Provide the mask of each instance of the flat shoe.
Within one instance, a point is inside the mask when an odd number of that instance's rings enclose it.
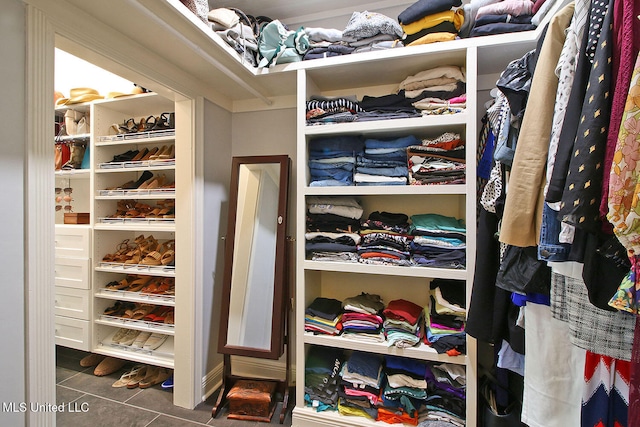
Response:
[[[150,336],[152,334],[149,332],[141,332],[136,338],[132,344],[132,347],[141,348],[142,348],[144,344]]]
[[[143,380],[139,382],[139,387],[142,389],[148,388],[161,383],[167,379],[171,374],[167,369],[163,368],[151,368],[147,370],[147,374]]]
[[[136,365],[130,370],[124,373],[120,378],[120,379],[113,383],[111,387],[118,388],[127,387],[129,383],[131,383],[136,375],[146,366],[142,365]]]
[[[83,358],[79,361],[81,367],[90,367],[98,365],[105,357],[106,356],[95,354],[96,353],[92,353]]]
[[[123,345],[128,346],[132,344],[140,333],[140,331],[136,330],[129,330],[127,333],[119,343],[121,345]]]
[[[112,342],[117,344],[118,343],[122,340],[129,330],[129,329],[124,328],[120,328],[114,335],[112,338]]]
[[[127,362],[127,361],[120,359],[112,357],[107,357],[98,364],[94,370],[94,376],[104,376],[109,375],[121,369]]]
[[[166,341],[167,337],[167,335],[156,333],[152,333],[151,335],[143,345],[143,349],[150,350],[154,350],[158,348]]]
[[[145,365],[131,378],[129,382],[126,386],[129,389],[133,389],[138,387],[140,381],[141,381],[145,378],[147,371],[149,367]]]

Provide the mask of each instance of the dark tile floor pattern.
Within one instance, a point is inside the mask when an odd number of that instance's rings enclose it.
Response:
[[[172,405],[173,394],[171,389],[165,390],[159,385],[146,389],[137,389],[115,388],[111,386],[132,364],[109,376],[99,377],[93,375],[93,368],[82,368],[78,363],[87,353],[62,347],[56,347],[56,403],[76,410],[76,412],[67,411],[57,413],[56,423],[58,427],[110,427],[114,426],[149,427],[179,427],[204,426],[227,427],[261,427],[269,424],[260,422],[230,420],[226,418],[226,406],[214,420],[211,416],[211,411],[217,395],[217,391],[193,410],[189,410]],[[280,403],[270,423],[287,427],[291,425],[291,409],[293,405],[293,389],[289,399],[289,408],[283,424],[279,424]],[[82,412],[82,408],[87,408],[87,412]]]

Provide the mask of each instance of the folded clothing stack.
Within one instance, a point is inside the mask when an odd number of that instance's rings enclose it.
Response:
[[[418,425],[418,411],[423,405],[428,396],[427,391],[428,386],[425,377],[427,366],[426,362],[418,360],[389,355],[385,359],[385,368],[386,382],[382,396],[382,404],[387,410],[380,414],[379,419],[388,422],[401,422],[413,425]]]
[[[445,363],[438,364],[434,363],[428,363],[426,368],[425,378],[427,381],[427,393],[429,397],[425,401],[425,405],[419,413],[419,418],[426,423],[430,422],[434,423],[438,422],[447,423],[446,425],[464,426],[466,418],[465,402],[466,396],[466,375],[464,366]]]
[[[466,72],[464,68],[456,65],[444,65],[438,67],[427,69],[413,75],[409,76],[399,84],[399,91],[403,91],[406,98],[410,100],[415,109],[419,109],[423,115],[428,114],[449,114],[463,111],[466,104],[466,97],[462,97],[466,92]]]
[[[359,295],[347,298],[343,300],[342,331],[349,339],[361,341],[376,342],[384,342],[385,339],[382,331],[383,319],[380,314],[384,308],[384,303],[379,295],[364,293],[364,292]]]
[[[367,220],[362,223],[360,234],[362,238],[358,249],[359,261],[366,264],[395,265],[406,266],[411,265],[409,247],[411,237],[408,234],[409,223],[407,215],[400,213],[395,213],[374,211],[369,216]]]
[[[353,185],[353,176],[356,159],[363,151],[363,142],[361,138],[357,136],[341,135],[343,136],[337,136],[317,138],[310,140],[308,144],[309,157],[308,161],[309,173],[309,186],[315,187],[336,186],[348,186]]]
[[[352,15],[345,28],[342,33],[342,41],[348,46],[353,49],[353,53],[380,50],[404,46],[400,41],[403,34],[402,29],[396,20],[379,13],[366,11],[360,12],[355,11]]]
[[[408,136],[382,140],[369,138],[364,140],[364,152],[356,157],[356,167],[354,179],[356,185],[362,186],[373,185],[406,185],[408,173],[406,153],[406,148],[409,146],[419,144],[420,141],[413,135]]]
[[[377,419],[377,406],[382,385],[383,379],[383,357],[376,354],[354,351],[343,365],[340,374],[341,379],[340,383],[341,387],[339,391],[338,410],[342,415],[350,415],[363,416],[375,420]]]
[[[318,96],[312,96],[306,103],[306,121],[307,125],[311,125],[331,123],[336,123],[351,122],[358,119],[358,115],[362,110],[359,103],[355,97],[333,97],[333,98]]]
[[[451,132],[447,132],[434,139],[423,139],[419,145],[411,145],[407,149],[409,185],[458,184],[464,184],[466,170],[465,145],[459,134]]]
[[[446,353],[452,356],[466,353],[466,335],[464,331],[465,325],[464,320],[466,316],[466,286],[464,281],[448,279],[434,279],[430,285],[430,304],[425,309],[425,342],[434,348],[439,353]]]
[[[336,348],[311,346],[306,356],[305,369],[305,381],[304,388],[305,394],[304,398],[306,403],[320,411],[330,409],[337,410],[339,385],[339,373],[344,360],[344,356],[342,350]]]
[[[334,261],[357,262],[357,246],[361,239],[358,233],[360,226],[359,221],[364,211],[356,198],[348,197],[331,197],[309,196],[307,200],[307,229],[305,247],[308,257],[313,260],[329,260]]]
[[[414,236],[411,244],[412,260],[416,265],[431,267],[436,267],[460,269],[466,266],[466,228],[463,220],[437,214],[418,214],[411,216],[410,234]]]
[[[317,297],[305,310],[305,331],[321,334],[332,335],[338,335],[342,328],[341,322],[342,310],[342,302],[338,300],[330,298]]]
[[[385,334],[388,346],[394,346],[402,348],[414,346],[419,343],[422,338],[423,332],[423,308],[413,302],[402,299],[397,299],[389,302],[383,313],[385,318],[384,325]]]
[[[470,32],[469,37],[518,32],[536,29],[536,25],[532,24],[534,2],[531,0],[504,0],[490,4],[485,4],[478,9],[473,20],[473,25]]]
[[[460,0],[420,0],[411,5],[398,15],[398,20],[404,33],[403,42],[408,46],[431,43],[441,41],[454,40],[463,24],[465,17],[462,9],[455,9],[463,4]]]

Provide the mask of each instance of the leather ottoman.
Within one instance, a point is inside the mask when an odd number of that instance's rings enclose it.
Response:
[[[276,383],[271,381],[255,380],[237,380],[227,395],[227,399],[229,402],[229,413],[227,418],[236,419],[270,422],[272,416],[275,408],[274,395],[276,388]]]

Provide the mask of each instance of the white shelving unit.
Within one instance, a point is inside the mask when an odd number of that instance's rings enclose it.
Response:
[[[115,216],[120,201],[127,201],[133,205],[137,202],[154,206],[155,202],[167,200],[175,201],[176,195],[175,187],[141,190],[135,189],[121,190],[115,189],[130,181],[137,181],[145,173],[151,173],[155,177],[164,176],[164,184],[175,182],[176,164],[174,159],[113,162],[114,156],[133,150],[158,149],[175,144],[175,130],[146,131],[129,134],[114,134],[110,127],[114,124],[122,124],[132,117],[137,123],[142,118],[175,111],[175,103],[156,94],[144,94],[93,103],[91,127],[93,131],[92,147],[92,208],[93,236],[93,351],[101,354],[164,367],[173,368],[175,360],[174,345],[175,325],[149,321],[128,319],[115,315],[105,315],[104,310],[118,301],[164,307],[176,307],[175,295],[147,294],[135,291],[105,289],[107,283],[124,279],[127,275],[180,280],[175,267],[170,265],[150,266],[134,263],[104,262],[104,255],[115,252],[119,244],[126,241],[132,245],[138,236],[153,237],[160,243],[176,239],[176,218],[147,218]],[[160,333],[169,337],[158,349],[148,350],[113,343],[112,336],[121,328]]]
[[[361,417],[348,417],[332,411],[319,412],[304,405],[305,357],[309,346],[333,347],[349,351],[362,351],[384,355],[393,355],[426,361],[443,362],[465,366],[467,379],[466,426],[477,426],[476,402],[477,398],[476,345],[472,338],[467,338],[467,354],[451,357],[423,344],[409,348],[390,347],[385,343],[365,343],[338,336],[315,335],[304,331],[305,309],[317,296],[341,300],[364,292],[380,295],[385,302],[402,297],[424,307],[429,302],[429,281],[436,278],[465,280],[468,300],[470,299],[475,256],[476,207],[475,152],[477,137],[477,48],[465,46],[443,50],[439,45],[400,59],[389,51],[376,57],[369,55],[352,55],[349,59],[324,60],[314,67],[313,61],[297,71],[297,200],[296,337],[296,406],[293,411],[293,425],[297,427],[356,426],[388,425]],[[467,228],[466,269],[452,269],[391,266],[341,262],[321,262],[305,259],[306,199],[310,196],[352,196],[359,200],[364,209],[363,220],[374,210],[408,214],[435,213],[464,219]],[[308,187],[307,147],[310,139],[320,136],[361,135],[365,137],[384,138],[414,135],[420,138],[436,137],[445,132],[458,132],[466,143],[466,184],[423,186]],[[402,80],[421,71],[443,65],[457,65],[465,68],[467,76],[467,107],[464,113],[440,116],[426,116],[415,118],[307,126],[305,119],[305,105],[311,95],[336,96],[356,95],[359,100],[365,95],[377,96],[392,93]]]

